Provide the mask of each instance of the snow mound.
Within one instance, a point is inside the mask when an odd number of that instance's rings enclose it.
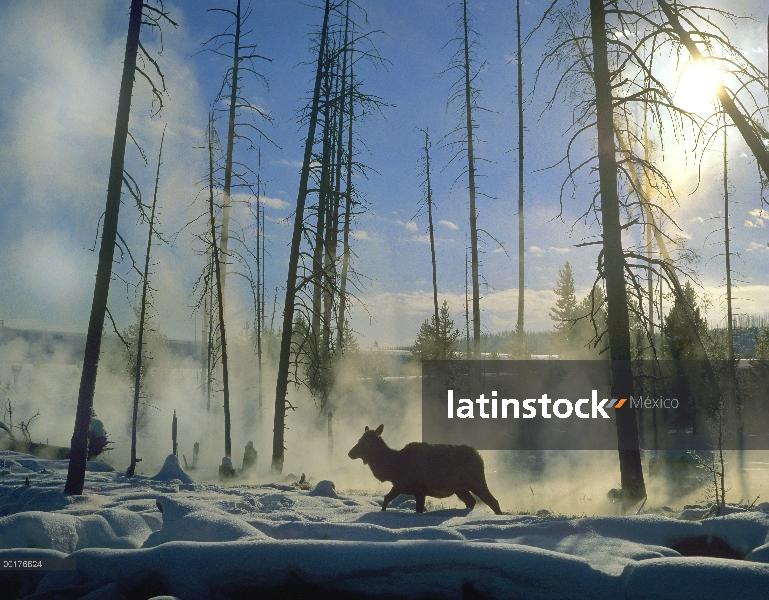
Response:
[[[332,481],[328,480],[323,480],[318,482],[318,483],[312,491],[308,492],[308,496],[320,496],[329,498],[340,499],[340,497],[336,491],[335,485]]]
[[[176,455],[170,454],[167,457],[161,470],[154,476],[149,479],[156,481],[170,482],[173,480],[178,480],[183,484],[195,484],[194,480],[183,470]]]
[[[95,547],[100,548],[139,548],[152,532],[142,517],[132,512],[121,509],[108,509],[96,514],[77,516],[68,514],[37,511],[27,511],[0,518],[0,548],[35,548],[50,549],[68,553],[79,549]]]
[[[165,495],[157,499],[158,507],[164,516],[161,530],[151,533],[142,546],[148,548],[173,541],[206,542],[226,542],[250,539],[267,539],[266,535],[243,520],[205,503],[188,500],[178,500]]]
[[[746,555],[744,560],[765,563],[769,563],[769,543],[763,545],[756,548]]]
[[[630,600],[679,600],[684,599],[711,600],[738,600],[766,598],[769,588],[769,565],[741,561],[699,557],[688,558],[666,558],[630,564],[623,575],[624,581],[624,597]]]

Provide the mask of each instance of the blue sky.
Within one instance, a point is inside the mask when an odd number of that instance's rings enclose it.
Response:
[[[104,204],[129,2],[4,1],[0,27],[0,317],[8,326],[74,331],[86,330],[96,264],[92,246]],[[457,324],[463,323],[465,243],[469,210],[465,180],[452,184],[460,170],[447,151],[436,142],[457,124],[457,117],[445,109],[452,77],[437,77],[449,62],[454,47],[440,50],[454,35],[456,9],[440,1],[365,2],[371,28],[386,32],[375,37],[380,54],[391,63],[387,69],[360,68],[365,89],[392,105],[360,125],[364,160],[374,171],[358,184],[370,206],[355,225],[356,269],[367,278],[358,295],[368,308],[353,310],[353,324],[364,346],[408,344],[432,309],[427,217],[414,218],[421,197],[419,167],[422,138],[418,128],[429,127],[435,145],[432,153],[437,226],[439,294],[448,301]],[[225,17],[207,12],[206,7],[233,5],[233,1],[166,3],[179,28],[165,28],[162,64],[169,91],[162,115],[152,118],[148,87],[138,80],[132,106],[131,131],[147,152],[149,166],[144,166],[135,148],[129,147],[127,167],[150,198],[161,131],[168,122],[160,189],[162,231],[175,232],[204,209],[195,199],[206,165],[202,145],[206,118],[228,64],[222,58],[198,53],[201,43],[227,26]],[[492,197],[479,199],[479,226],[503,244],[505,251],[487,239],[481,272],[489,287],[482,290],[482,327],[491,332],[515,327],[517,272],[517,190],[514,38],[514,2],[471,2],[482,45],[477,54],[489,62],[480,79],[483,105],[490,110],[479,115],[480,155],[489,160],[480,166],[482,191]],[[259,65],[270,86],[247,79],[244,94],[274,117],[266,129],[279,148],[266,144],[262,148],[262,174],[266,184],[268,311],[275,288],[284,286],[290,229],[285,220],[295,204],[305,131],[296,118],[309,93],[312,76],[309,33],[319,21],[320,12],[297,1],[275,2],[254,2],[251,24],[259,53],[273,60]],[[542,113],[556,74],[546,71],[537,90],[530,95],[526,115],[527,329],[547,329],[557,271],[567,259],[573,264],[578,291],[583,294],[594,278],[596,249],[573,247],[598,230],[572,224],[587,207],[593,189],[580,185],[558,219],[558,194],[564,170],[541,170],[563,156],[573,109],[564,98]],[[699,188],[691,158],[687,168],[682,158],[689,147],[667,140],[664,165],[674,177],[680,205],[671,208],[689,248],[699,251],[700,284],[711,299],[710,319],[722,319],[723,258],[716,244],[722,200],[717,152],[706,153]],[[740,274],[739,313],[769,312],[765,213],[761,213],[755,166],[734,133],[730,138],[733,240]],[[192,338],[194,331],[192,284],[203,263],[194,250],[193,228],[187,228],[168,246],[155,248],[155,305],[161,330],[173,338]],[[760,68],[766,68],[766,29],[760,12],[758,22],[740,23],[739,45]],[[117,280],[110,291],[110,306],[121,328],[130,324],[133,291]],[[124,203],[119,230],[140,255],[146,233],[129,201]],[[546,27],[532,39],[524,54],[526,94],[530,92],[548,34]],[[228,311],[237,328],[250,321],[247,291],[233,283]],[[524,32],[532,29],[544,6],[531,2],[522,4]],[[737,13],[765,10],[758,1],[731,3]],[[143,41],[157,51],[157,38],[145,31]],[[255,165],[256,154],[241,152],[240,157]],[[125,263],[115,271],[126,275]]]

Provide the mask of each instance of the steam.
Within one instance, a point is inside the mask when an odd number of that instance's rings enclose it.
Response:
[[[329,400],[332,413],[333,452],[329,458],[327,421],[306,388],[289,388],[289,399],[298,408],[287,416],[286,453],[283,476],[270,474],[274,404],[275,360],[264,360],[263,420],[259,423],[257,361],[251,340],[242,333],[232,339],[232,403],[233,467],[240,468],[245,444],[252,440],[258,453],[257,469],[247,478],[234,479],[226,484],[257,484],[273,481],[290,483],[304,473],[312,484],[325,478],[334,481],[338,491],[359,490],[380,496],[389,491],[389,483],[378,482],[362,461],[349,459],[347,453],[368,426],[385,425],[382,437],[393,449],[421,439],[421,384],[418,366],[390,364],[399,377],[380,379],[368,377],[370,357],[363,355],[357,360],[347,360],[337,374],[337,386]],[[606,498],[608,490],[620,487],[617,453],[612,451],[557,452],[484,451],[488,485],[506,512],[535,513],[542,509],[565,515],[619,514],[619,507]],[[190,475],[198,482],[218,483],[218,468],[224,452],[221,393],[213,394],[211,411],[207,411],[200,379],[199,360],[158,352],[149,364],[153,375],[147,378],[145,418],[138,437],[139,475],[155,475],[172,449],[171,424],[174,409],[179,418],[179,460],[191,464],[193,443],[200,442],[200,461]],[[32,441],[67,447],[72,434],[80,375],[77,352],[61,342],[50,345],[47,353],[18,338],[0,345],[0,390],[5,389],[14,409],[14,425],[41,411],[30,427]],[[115,448],[100,457],[122,472],[127,467],[130,456],[131,381],[116,340],[105,338],[93,406]],[[766,452],[747,453],[746,489],[741,488],[736,453],[729,453],[727,468],[727,501],[749,503],[763,491],[762,466],[767,464]],[[670,506],[679,510],[684,504],[705,501],[706,493],[697,486],[686,495],[675,495],[672,481],[647,475],[648,458],[643,459],[650,507]],[[434,507],[463,508],[463,504],[453,497],[444,499],[429,499]],[[15,385],[12,365],[21,366]]]

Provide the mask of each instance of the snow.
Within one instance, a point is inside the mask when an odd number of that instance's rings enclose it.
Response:
[[[156,476],[150,478],[156,481],[171,481],[178,480],[179,483],[188,484],[194,484],[193,480],[182,468],[176,455],[171,454],[166,459],[163,466]]]
[[[707,514],[706,507],[689,506],[684,519],[651,514],[635,516],[558,517],[543,509],[540,515],[494,515],[481,505],[475,509],[442,509],[416,515],[412,497],[399,496],[384,513],[380,498],[339,490],[330,479],[318,482],[311,491],[279,484],[221,486],[195,483],[171,455],[155,477],[128,477],[95,463],[87,473],[85,494],[77,497],[63,495],[67,461],[47,461],[12,452],[0,452],[0,558],[70,557],[76,559],[77,571],[0,571],[0,588],[16,590],[13,597],[39,596],[98,599],[140,597],[192,599],[246,597],[261,589],[279,589],[286,595],[317,596],[322,588],[374,598],[398,597],[570,599],[688,599],[769,598],[769,506],[730,510],[723,516],[694,519],[694,513]]]

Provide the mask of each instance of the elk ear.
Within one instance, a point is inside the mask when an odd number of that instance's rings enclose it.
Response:
[[[368,432],[369,431],[369,427],[367,426],[365,426],[365,432]]]
[[[380,425],[374,432],[376,436],[381,436],[384,426],[385,425],[381,424]]]

